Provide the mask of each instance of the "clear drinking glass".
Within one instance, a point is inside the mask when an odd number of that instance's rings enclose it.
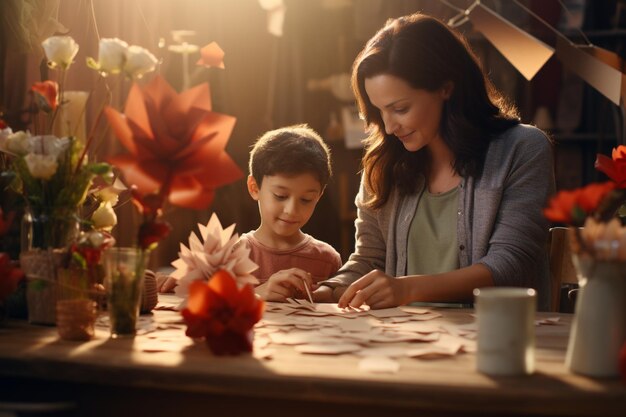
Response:
[[[136,332],[136,323],[140,308],[144,274],[149,256],[149,251],[133,247],[113,247],[104,252],[105,287],[107,292],[107,308],[109,314],[112,338],[127,336],[134,336]]]

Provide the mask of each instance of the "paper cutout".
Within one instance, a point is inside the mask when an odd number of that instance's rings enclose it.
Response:
[[[539,320],[536,320],[535,323],[536,326],[547,325],[558,325],[560,320],[560,318],[558,317],[550,317],[552,318],[547,318]]]
[[[622,86],[622,73],[618,70],[593,56],[594,51],[590,51],[592,54],[585,52],[581,47],[574,45],[568,40],[561,37],[557,37],[557,44],[556,51],[557,55],[565,67],[576,74],[602,94],[614,103],[619,106]],[[589,46],[583,48],[589,51]]]
[[[179,258],[170,264],[177,269],[169,276],[179,280],[175,290],[176,295],[183,297],[187,295],[190,283],[199,279],[206,281],[220,269],[228,270],[235,279],[239,285],[252,284],[258,284],[258,279],[250,274],[259,267],[249,258],[250,249],[243,245],[236,245],[238,238],[238,234],[234,233],[235,223],[224,229],[214,212],[206,226],[199,224],[200,238],[192,231],[189,237],[189,248],[180,243]]]
[[[529,82],[555,52],[553,48],[521,29],[483,5],[479,3],[469,11],[468,16],[474,27],[484,35],[495,47]]]
[[[594,45],[592,46],[579,46],[580,49],[589,54],[622,73],[621,90],[621,98],[622,102],[626,102],[626,76],[624,73],[626,69],[626,62],[618,55],[615,52],[604,49]]]

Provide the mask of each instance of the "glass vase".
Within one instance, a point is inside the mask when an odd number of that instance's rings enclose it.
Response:
[[[566,358],[566,365],[572,372],[593,377],[617,377],[619,373],[619,352],[621,347],[626,341],[626,263],[618,261],[600,261],[592,259],[581,259],[574,257],[574,264],[577,269],[579,284],[579,290],[576,300],[575,313],[570,334]]]
[[[21,231],[21,252],[41,249],[55,249],[68,247],[78,236],[80,231],[79,226],[79,222],[76,208],[64,208],[53,210],[27,210],[22,218]]]
[[[107,306],[110,322],[112,338],[136,335],[136,323],[142,300],[142,291],[144,279],[144,274],[149,256],[149,251],[131,247],[114,247],[104,252],[105,287],[107,292]]]

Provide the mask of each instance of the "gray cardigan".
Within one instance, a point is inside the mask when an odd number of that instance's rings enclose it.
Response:
[[[517,125],[492,140],[488,148],[482,176],[463,178],[460,184],[457,225],[460,268],[480,263],[490,269],[496,286],[528,286],[538,289],[538,309],[545,310],[549,309],[550,292],[549,271],[546,247],[549,224],[542,214],[542,209],[555,190],[552,147],[543,132],[533,126]],[[406,275],[408,231],[425,184],[423,177],[415,194],[401,196],[394,191],[385,205],[376,211],[364,206],[367,194],[362,183],[355,201],[357,208],[355,251],[334,277],[323,283],[329,286],[348,285],[373,269],[379,269],[394,277]]]

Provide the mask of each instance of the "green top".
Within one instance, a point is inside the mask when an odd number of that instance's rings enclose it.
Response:
[[[421,197],[409,229],[407,259],[407,275],[435,274],[451,271],[459,268],[459,252],[457,238],[458,186],[446,192],[439,194],[431,194],[426,188]]]

